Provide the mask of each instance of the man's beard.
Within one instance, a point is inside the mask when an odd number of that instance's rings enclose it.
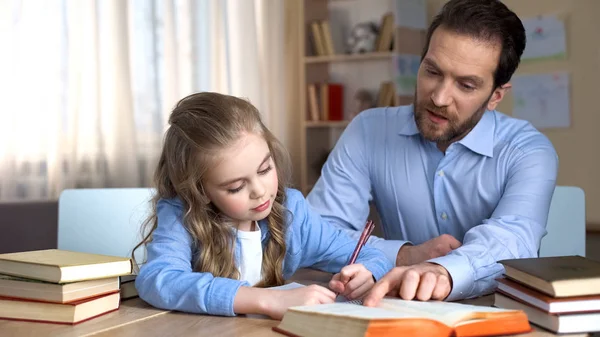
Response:
[[[431,101],[423,102],[419,102],[417,93],[415,91],[414,102],[414,117],[418,129],[424,138],[430,141],[438,143],[447,143],[463,137],[472,129],[473,129],[482,117],[486,109],[490,96],[478,110],[466,120],[460,123],[458,115],[450,115],[445,107],[436,107]],[[428,110],[448,120],[445,126],[440,126],[432,122],[429,118]],[[439,132],[442,128],[446,129],[440,134]]]

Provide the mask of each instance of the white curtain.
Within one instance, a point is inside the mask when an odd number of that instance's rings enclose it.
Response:
[[[149,186],[170,111],[178,100],[195,91],[215,91],[248,98],[258,107],[271,130],[286,143],[289,125],[286,110],[283,23],[283,2],[276,0],[51,0],[2,0],[0,4],[0,72],[0,103],[0,200],[56,198],[63,189],[81,187],[122,187]]]

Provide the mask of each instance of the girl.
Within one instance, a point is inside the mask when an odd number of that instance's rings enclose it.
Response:
[[[154,212],[145,225],[153,227],[136,248],[146,244],[148,261],[141,267],[135,285],[141,298],[154,306],[171,310],[232,316],[236,314],[263,314],[279,320],[289,306],[335,302],[336,293],[317,285],[289,290],[269,289],[265,287],[282,285],[298,268],[311,267],[330,272],[338,272],[328,286],[350,299],[362,297],[380,277],[393,267],[379,250],[367,246],[362,249],[356,264],[344,267],[357,243],[312,211],[299,191],[288,189],[289,155],[262,122],[258,110],[245,100],[215,93],[197,93],[182,99],[173,110],[155,176],[157,194],[153,201]]]

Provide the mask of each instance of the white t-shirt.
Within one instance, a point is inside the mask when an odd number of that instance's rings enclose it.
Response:
[[[262,253],[261,232],[258,224],[255,224],[256,231],[237,231],[237,236],[240,241],[240,263],[239,268],[240,276],[240,280],[249,282],[252,287],[261,280],[262,264]]]

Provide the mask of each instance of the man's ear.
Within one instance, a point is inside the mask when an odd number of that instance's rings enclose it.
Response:
[[[497,88],[495,88],[487,104],[487,110],[495,110],[497,106],[502,100],[507,92],[513,87],[510,83],[507,83]]]

